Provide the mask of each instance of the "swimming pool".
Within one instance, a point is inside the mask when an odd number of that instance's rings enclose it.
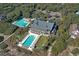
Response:
[[[28,36],[28,37],[23,44],[23,46],[29,47],[32,43],[34,41],[35,37],[34,35],[32,35]]]
[[[38,40],[38,39],[40,36],[40,35],[33,33],[28,33],[28,35],[21,41],[23,42],[20,42],[18,46],[22,47],[22,46],[28,49],[33,49],[35,45]]]
[[[29,23],[26,19],[27,18],[22,18],[22,19],[15,21],[13,24],[19,27],[26,27],[30,24]]]

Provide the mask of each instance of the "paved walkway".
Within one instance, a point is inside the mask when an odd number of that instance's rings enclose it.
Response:
[[[11,35],[5,38],[4,39],[1,43],[0,41],[0,44],[7,40],[9,38],[16,33],[12,33]],[[2,35],[1,33],[0,35]],[[3,36],[4,36],[4,35],[3,34]]]
[[[48,51],[48,55],[46,56],[51,56],[51,53],[53,46],[56,42],[56,39],[49,48]]]

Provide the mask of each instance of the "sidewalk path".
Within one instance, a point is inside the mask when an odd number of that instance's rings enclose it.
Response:
[[[5,39],[1,42],[0,43],[0,44],[7,40],[9,38],[16,33],[12,33],[11,35],[6,38],[3,38]],[[2,35],[1,33],[0,35]],[[4,35],[3,34],[3,36],[4,36]]]
[[[48,55],[46,56],[51,56],[51,54],[52,48],[56,42],[56,39],[49,48],[48,51]]]

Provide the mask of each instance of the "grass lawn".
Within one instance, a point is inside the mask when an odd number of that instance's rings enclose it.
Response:
[[[40,48],[39,49],[44,47],[48,42],[48,37],[44,36],[41,36],[38,41],[36,45],[36,48]]]

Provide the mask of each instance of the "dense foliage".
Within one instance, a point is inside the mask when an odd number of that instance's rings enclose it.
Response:
[[[4,28],[0,26],[2,29],[1,31],[0,29],[0,33],[1,32],[5,31],[3,30],[9,28],[9,25],[11,25],[11,23],[21,16],[26,17],[30,17],[31,18],[35,17],[36,18],[40,17],[44,19],[42,20],[47,19],[48,19],[48,14],[45,14],[40,11],[44,11],[45,9],[46,12],[50,11],[57,12],[61,12],[63,18],[62,19],[63,26],[65,29],[69,29],[68,28],[71,23],[79,23],[78,17],[79,15],[76,15],[75,12],[78,11],[79,5],[79,4],[0,4],[0,13],[2,13],[6,14],[7,19],[6,17],[5,20],[5,22],[4,23],[0,22],[0,25],[3,25],[3,23],[5,27]],[[56,22],[58,21],[57,19]],[[7,32],[9,32],[8,30]],[[7,22],[9,23],[6,23]]]
[[[0,33],[7,34],[8,34],[8,35],[13,33],[18,28],[14,26],[13,27],[12,22],[16,20],[20,17],[22,16],[22,17],[37,18],[42,18],[44,20],[49,20],[48,16],[50,15],[47,13],[54,12],[58,12],[62,14],[60,15],[62,15],[60,20],[59,20],[55,18],[53,20],[53,18],[49,21],[52,22],[56,22],[58,26],[58,28],[55,39],[51,38],[50,39],[53,39],[52,40],[48,42],[51,43],[49,42],[53,43],[53,41],[55,40],[56,40],[57,40],[56,44],[53,46],[52,51],[53,54],[56,55],[66,48],[67,42],[67,41],[69,38],[69,31],[68,31],[70,24],[75,23],[79,24],[79,20],[77,19],[79,19],[79,15],[76,14],[77,11],[79,11],[79,4],[50,4],[46,3],[48,4],[0,4],[0,13],[2,14],[6,14],[6,16],[5,20],[0,21]],[[69,44],[74,45],[79,46],[79,40],[74,40],[71,42],[74,42]],[[41,41],[45,42],[42,40],[46,38],[42,38]],[[40,43],[39,46],[41,46]],[[41,43],[42,45],[42,42]],[[78,43],[75,43],[76,42]]]

